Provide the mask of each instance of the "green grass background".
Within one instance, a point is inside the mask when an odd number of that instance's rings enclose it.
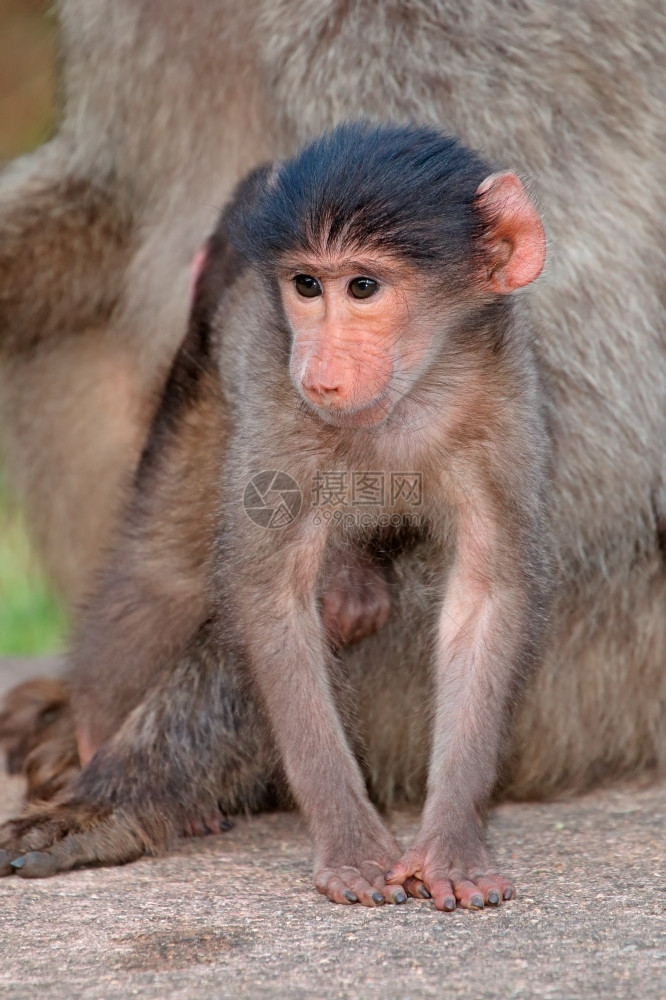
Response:
[[[0,164],[40,144],[49,134],[54,116],[55,67],[54,23],[46,0],[0,0]],[[66,617],[40,568],[30,544],[22,514],[11,500],[0,457],[0,656],[49,654],[62,648],[66,632]]]
[[[63,611],[48,584],[31,547],[22,515],[15,505],[10,502],[0,469],[0,655],[34,655],[53,652],[62,648],[66,631],[66,619]]]

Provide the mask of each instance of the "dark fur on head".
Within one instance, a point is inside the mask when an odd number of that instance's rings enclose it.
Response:
[[[474,204],[477,187],[493,169],[454,138],[428,126],[380,126],[359,122],[342,124],[306,146],[299,154],[281,164],[268,180],[263,196],[249,206],[241,201],[237,215],[230,219],[230,230],[236,246],[249,262],[263,269],[267,260],[274,262],[288,254],[302,252],[321,254],[333,251],[375,250],[427,268],[448,270],[465,262],[471,265],[470,252],[483,233],[483,224]]]

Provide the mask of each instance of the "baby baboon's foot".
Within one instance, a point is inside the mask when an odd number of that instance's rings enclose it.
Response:
[[[136,823],[120,809],[70,799],[66,802],[52,803],[43,808],[29,812],[0,826],[0,875],[16,874],[25,878],[43,878],[84,865],[121,864],[135,859],[145,852],[147,844]]]
[[[229,818],[218,808],[217,812],[209,815],[204,818],[199,818],[189,821],[185,824],[184,835],[190,837],[199,837],[226,832],[233,828],[233,824]]]
[[[80,768],[72,711],[68,692],[61,680],[41,678],[18,685],[7,693],[0,709],[0,748],[6,752],[8,770],[12,773],[22,773],[27,779],[27,799],[32,800],[49,800],[62,790]]]

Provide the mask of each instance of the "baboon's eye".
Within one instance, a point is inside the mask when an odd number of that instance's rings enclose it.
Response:
[[[322,295],[322,288],[318,280],[311,275],[303,274],[297,274],[293,280],[298,294],[304,297],[315,297]]]
[[[375,280],[368,277],[358,277],[349,282],[348,288],[349,294],[355,298],[360,299],[368,298],[376,293],[379,287],[378,283]]]

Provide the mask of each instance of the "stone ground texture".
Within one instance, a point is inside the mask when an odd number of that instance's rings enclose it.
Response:
[[[44,881],[0,879],[0,997],[81,1000],[237,998],[464,998],[633,998],[666,999],[666,784],[605,790],[575,800],[544,804],[507,804],[494,811],[489,835],[501,868],[515,877],[519,898],[495,910],[440,914],[426,901],[375,909],[333,906],[317,894],[311,883],[311,850],[305,826],[296,814],[275,814],[239,819],[228,834],[185,842],[168,857],[144,859],[122,868],[76,871]],[[21,780],[0,774],[0,818],[7,818],[20,806]],[[0,691],[43,668],[43,663],[0,663]],[[416,830],[417,814],[399,811],[389,819],[400,840],[406,843]]]

